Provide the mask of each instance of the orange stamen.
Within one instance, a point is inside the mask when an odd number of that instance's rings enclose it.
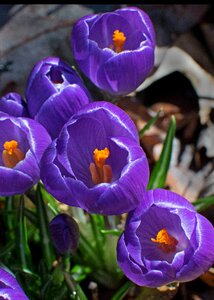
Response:
[[[14,140],[10,140],[12,141],[6,141],[3,146],[4,146],[4,149],[2,153],[2,160],[5,167],[7,167],[11,168],[15,167],[17,163],[24,159],[25,155],[24,154],[18,147],[18,142]]]
[[[174,252],[176,250],[176,246],[178,243],[178,242],[174,237],[169,234],[165,228],[162,228],[158,233],[155,239],[153,238],[151,238],[152,243],[153,242],[158,243],[158,248],[162,250],[165,253]]]
[[[113,39],[114,48],[115,52],[119,53],[119,52],[123,51],[123,47],[126,40],[126,38],[123,32],[118,31],[120,30],[115,30],[113,33],[112,39]]]
[[[110,153],[109,149],[107,148],[105,148],[101,150],[98,150],[97,147],[94,151],[94,162],[96,163],[90,163],[89,169],[90,171],[92,180],[94,184],[105,183],[110,183],[112,179],[112,170],[110,165],[105,164],[107,158],[109,157]]]

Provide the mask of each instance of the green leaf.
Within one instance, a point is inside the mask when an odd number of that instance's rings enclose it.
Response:
[[[53,261],[55,260],[55,253],[49,233],[48,223],[49,224],[46,208],[46,206],[43,200],[41,192],[40,184],[38,184],[36,192],[37,208],[38,222],[41,239],[41,244],[44,261],[45,261],[49,270],[51,269]]]
[[[80,235],[79,244],[79,250],[81,251],[83,258],[85,262],[89,262],[87,263],[92,267],[96,269],[96,268],[100,269],[98,268],[102,267],[102,263],[100,261],[99,255],[98,257],[96,253],[95,254],[94,248],[89,241],[85,238],[83,234]]]
[[[47,204],[54,216],[59,215],[57,214],[61,212],[60,211],[58,207],[56,199],[51,195],[47,192],[43,185],[40,182],[40,187],[42,198],[46,200]]]
[[[209,197],[200,198],[196,201],[192,203],[195,207],[195,209],[199,212],[205,210],[211,206],[214,205],[214,196],[207,196]]]
[[[134,283],[130,282],[132,281],[128,281],[120,287],[111,299],[112,300],[120,300],[124,299],[125,296],[128,292],[130,288],[134,286]]]
[[[85,279],[91,272],[92,271],[91,268],[85,266],[79,265],[76,264],[71,270],[72,274],[72,276],[77,283],[78,281],[78,283]]]
[[[31,270],[32,268],[32,260],[30,250],[28,244],[28,238],[26,224],[26,219],[24,213],[25,209],[24,204],[24,199],[23,195],[21,196],[20,197],[19,209],[18,216],[19,221],[18,223],[18,227],[17,242],[19,251],[19,255],[21,264],[23,270]]]
[[[170,124],[167,133],[166,138],[164,142],[162,151],[160,157],[158,161],[154,167],[152,172],[150,178],[147,188],[149,191],[149,189],[160,188],[164,187],[165,182],[168,170],[170,163],[172,150],[174,135],[175,137],[176,123],[174,115],[173,117],[172,115]]]
[[[7,233],[6,232],[6,237],[8,242],[13,240],[14,242],[15,238],[16,218],[15,212],[16,210],[14,206],[14,200],[15,200],[13,196],[11,196],[5,198],[5,208],[4,213],[3,215],[5,220]]]
[[[120,236],[121,235],[123,231],[118,229],[114,229],[106,230],[102,229],[101,232],[102,234],[107,235],[111,235]]]
[[[96,247],[95,245],[95,250],[100,258],[103,264],[103,266],[105,265],[104,256],[104,247],[103,249],[105,242],[105,236],[101,234],[101,231],[104,227],[104,218],[102,215],[90,214],[89,216],[90,220],[90,224],[92,229],[93,235],[95,241]]]
[[[25,212],[24,210],[25,215],[30,222],[36,226],[38,226],[38,222],[36,213],[27,208],[25,208]]]
[[[5,259],[6,256],[10,256],[12,251],[15,249],[16,245],[15,241],[12,240],[8,242],[5,246],[1,248],[0,255],[0,259],[4,259],[3,258]]]
[[[140,130],[138,134],[139,134],[139,138],[141,139],[145,132],[150,129],[151,126],[157,121],[159,117],[161,112],[163,111],[161,110],[159,111],[158,111],[156,115],[150,119],[144,127]]]

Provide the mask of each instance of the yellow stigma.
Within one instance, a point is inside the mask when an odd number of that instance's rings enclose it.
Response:
[[[104,150],[98,150],[97,147],[94,151],[94,159],[96,166],[100,169],[102,169],[104,165],[107,158],[109,157],[110,153],[109,149],[107,148],[102,149]]]
[[[176,246],[178,243],[178,242],[174,237],[169,234],[165,228],[162,228],[157,234],[156,238],[151,238],[151,241],[157,243],[158,243],[158,248],[162,250],[165,253],[174,252],[176,250]]]
[[[14,140],[10,140],[12,141],[6,141],[4,144],[4,148],[9,155],[11,155],[15,152],[13,151],[18,148],[18,142]]]
[[[7,167],[11,168],[15,167],[18,162],[24,159],[25,155],[24,154],[18,147],[18,142],[14,140],[10,140],[12,141],[6,141],[3,146],[4,148],[4,150],[2,152],[2,160],[5,167]]]
[[[123,47],[126,40],[126,38],[123,32],[118,31],[120,30],[115,30],[113,33],[112,39],[113,39],[114,48],[115,52],[119,53],[119,52],[123,51]]]
[[[90,163],[89,169],[90,171],[92,180],[94,184],[105,183],[110,183],[112,179],[112,170],[110,165],[105,164],[107,158],[109,157],[110,153],[109,149],[107,147],[99,151],[97,148],[96,148],[93,153],[94,163]]]

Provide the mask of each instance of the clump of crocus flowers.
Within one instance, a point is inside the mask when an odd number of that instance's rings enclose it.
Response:
[[[75,69],[58,57],[48,56],[35,64],[27,80],[25,98],[16,93],[9,93],[0,99],[0,196],[9,196],[26,193],[42,182],[45,190],[60,202],[74,208],[80,208],[89,214],[98,214],[106,217],[127,214],[126,224],[117,244],[117,262],[124,274],[133,282],[140,286],[157,287],[174,282],[183,282],[193,280],[211,267],[214,262],[214,230],[212,224],[195,210],[188,200],[179,195],[164,189],[147,190],[150,175],[149,164],[145,153],[140,144],[139,137],[135,124],[126,112],[115,105],[106,101],[94,101],[83,81]],[[126,95],[134,90],[149,76],[154,64],[155,34],[152,22],[145,12],[135,7],[128,7],[111,12],[82,17],[74,26],[71,35],[71,46],[74,58],[81,71],[100,89],[112,95]],[[74,253],[78,247],[81,234],[77,222],[67,213],[57,213],[53,208],[55,215],[49,223],[48,229],[54,247],[60,258]],[[0,299],[27,299],[13,276],[0,268]]]

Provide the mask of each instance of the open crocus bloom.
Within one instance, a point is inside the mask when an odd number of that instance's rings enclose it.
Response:
[[[10,93],[8,93],[1,98],[0,99],[0,111],[8,114],[9,115],[17,117],[28,117],[27,109],[26,108],[26,104],[22,98],[18,93],[12,92]]]
[[[214,262],[214,229],[211,223],[204,217],[196,212],[193,206],[183,197],[170,191],[161,189],[155,189],[147,192],[139,207],[130,213],[128,217],[125,230],[118,241],[117,252],[117,258],[119,265],[127,277],[132,281],[141,286],[156,287],[177,281],[181,282],[190,281],[196,278],[211,267]]]
[[[80,207],[91,213],[109,214],[120,214],[129,211],[138,205],[140,199],[137,193],[143,193],[148,182],[149,170],[147,159],[144,152],[139,144],[138,134],[135,125],[129,117],[123,110],[112,104],[100,101],[101,102],[91,103],[81,110],[68,121],[63,128],[58,138],[48,147],[43,156],[41,163],[41,177],[46,188],[52,195],[60,201],[69,205]]]
[[[73,27],[71,37],[71,46],[74,58],[82,72],[99,88],[106,91],[111,94],[120,95],[125,95],[135,90],[144,81],[151,71],[154,65],[155,35],[153,25],[148,15],[140,9],[135,7],[126,7],[115,11],[86,16],[80,19]]]
[[[12,117],[4,113],[0,113],[0,154],[0,196],[7,196],[24,193],[28,189],[38,182],[40,178],[39,162],[44,151],[51,141],[51,139],[44,127],[35,121],[27,118],[17,117]]]
[[[26,89],[26,97],[30,116],[42,124],[47,130],[51,136],[53,138],[57,137],[62,127],[70,117],[86,104],[90,103],[90,94],[84,85],[82,80],[74,69],[57,57],[48,57],[36,63],[29,76]]]
[[[18,283],[15,277],[9,272],[4,269],[5,268],[0,267],[0,299],[3,300],[13,300],[17,299],[18,300],[28,300],[28,299],[24,292]]]

